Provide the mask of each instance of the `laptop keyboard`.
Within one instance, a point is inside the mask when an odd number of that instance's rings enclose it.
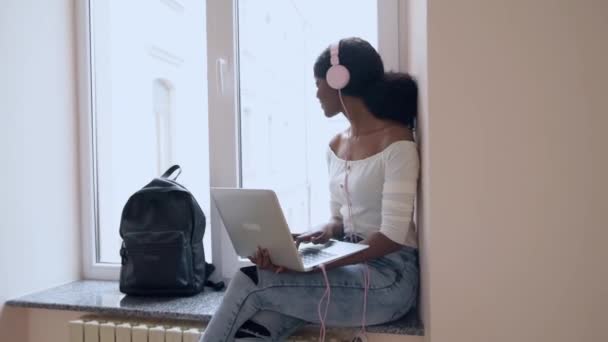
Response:
[[[335,256],[336,255],[323,251],[322,249],[311,247],[307,248],[304,248],[299,251],[300,256],[304,265],[308,265],[311,264],[316,263],[320,260],[328,258]]]

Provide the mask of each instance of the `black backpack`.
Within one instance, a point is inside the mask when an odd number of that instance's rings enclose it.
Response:
[[[122,261],[120,276],[120,291],[130,295],[157,295],[170,296],[193,295],[202,291],[205,285],[211,286],[216,290],[223,289],[223,283],[213,283],[207,280],[215,267],[205,261],[203,241],[206,223],[205,215],[195,199],[187,189],[175,181],[182,169],[177,165],[173,165],[160,178],[156,178],[129,198],[123,209],[120,225],[120,235],[123,241],[120,253]],[[172,179],[168,178],[179,169],[179,173]]]

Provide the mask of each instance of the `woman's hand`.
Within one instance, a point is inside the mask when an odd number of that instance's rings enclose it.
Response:
[[[253,256],[249,257],[249,260],[256,265],[261,269],[268,270],[277,273],[281,273],[290,270],[281,266],[277,266],[272,263],[268,250],[258,247],[257,253]]]
[[[333,232],[330,226],[328,224],[322,229],[312,233],[302,234],[295,238],[296,247],[299,247],[299,244],[303,242],[308,243],[306,242],[311,242],[314,244],[323,244],[329,241],[333,236]]]

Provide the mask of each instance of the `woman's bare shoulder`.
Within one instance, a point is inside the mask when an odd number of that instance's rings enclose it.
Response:
[[[414,136],[412,130],[408,127],[401,125],[397,125],[390,127],[383,136],[382,145],[382,149],[383,149],[398,141],[414,141]]]
[[[340,147],[343,142],[345,138],[346,134],[345,132],[341,132],[337,134],[330,140],[329,146],[333,152],[336,153],[339,151]]]

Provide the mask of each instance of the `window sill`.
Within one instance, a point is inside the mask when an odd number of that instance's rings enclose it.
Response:
[[[108,315],[131,318],[152,319],[189,320],[208,322],[222,300],[224,292],[214,292],[208,289],[197,296],[177,298],[158,298],[125,296],[118,289],[118,281],[93,281],[86,280],[74,282],[5,302],[7,306],[61,310],[78,311],[100,315]],[[371,333],[424,336],[423,328],[415,312],[413,312],[398,320],[387,324],[367,327],[367,331]]]

